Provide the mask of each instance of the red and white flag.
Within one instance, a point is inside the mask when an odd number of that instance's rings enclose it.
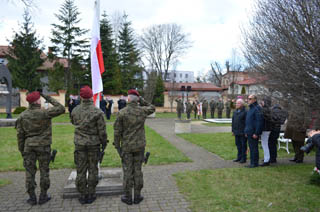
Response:
[[[91,66],[92,84],[93,98],[95,106],[99,108],[100,104],[100,94],[103,90],[103,85],[101,76],[104,71],[104,65],[101,46],[100,35],[100,0],[95,0],[94,5],[94,15],[92,31],[91,46]]]

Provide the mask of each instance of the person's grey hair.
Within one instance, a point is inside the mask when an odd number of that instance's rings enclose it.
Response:
[[[237,99],[236,103],[237,102],[240,102],[242,106],[243,104],[244,106],[244,100],[242,99]]]
[[[134,95],[128,95],[128,96],[130,100],[130,102],[138,102],[139,98],[138,96]]]

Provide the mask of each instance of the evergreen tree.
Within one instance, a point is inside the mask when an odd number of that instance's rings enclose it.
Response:
[[[105,71],[102,75],[103,87],[104,93],[111,94],[120,94],[121,92],[122,85],[121,84],[121,76],[119,66],[117,60],[117,53],[116,53],[114,41],[112,37],[112,33],[113,33],[111,24],[107,18],[107,15],[105,11],[102,16],[103,17],[101,21],[100,22],[100,31],[101,47],[102,47],[104,63],[105,67]]]
[[[165,88],[164,87],[164,83],[162,78],[160,74],[157,78],[157,79],[156,85],[155,92],[153,100],[153,104],[156,106],[158,106],[162,107],[164,103],[164,92]]]
[[[133,31],[131,28],[131,22],[127,21],[127,15],[124,15],[124,22],[121,29],[119,33],[119,62],[121,73],[122,81],[122,85],[123,90],[126,90],[134,88],[137,89],[142,89],[143,85],[143,81],[142,68],[139,64],[140,60],[140,53],[137,48],[137,44],[135,40]]]
[[[31,21],[31,17],[28,11],[26,9],[23,15],[24,22],[21,26],[21,32],[15,32],[13,39],[10,43],[8,59],[8,67],[12,75],[13,86],[17,88],[23,89],[27,89],[29,91],[34,91],[41,86],[40,78],[40,74],[36,69],[42,65],[44,61],[41,57],[43,47],[40,47],[42,40],[39,40],[36,35],[36,32],[33,28],[33,24]]]
[[[82,29],[76,25],[80,22],[78,8],[74,4],[74,0],[65,0],[60,9],[58,14],[54,14],[62,24],[52,24],[53,27],[51,41],[54,45],[52,48],[52,53],[56,56],[66,58],[68,61],[68,66],[65,70],[65,74],[60,77],[65,79],[65,87],[68,93],[73,89],[75,84],[79,84],[78,79],[74,80],[76,75],[80,74],[73,71],[83,71],[82,68],[78,69],[73,69],[72,65],[80,67],[84,62],[84,57],[87,53],[89,49],[88,40],[81,37],[89,30]]]

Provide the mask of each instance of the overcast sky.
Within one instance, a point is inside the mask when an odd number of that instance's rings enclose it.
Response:
[[[246,23],[251,9],[253,0],[148,0],[119,0],[115,1],[107,0],[101,0],[101,13],[105,10],[109,16],[116,12],[126,12],[128,15],[128,20],[132,22],[132,26],[137,34],[140,34],[143,29],[154,24],[175,23],[182,25],[184,33],[190,33],[190,38],[193,42],[193,46],[189,50],[181,59],[176,70],[194,71],[196,75],[200,72],[204,73],[210,69],[210,62],[214,60],[223,64],[226,60],[231,58],[232,50],[241,48],[240,39],[240,26]],[[39,36],[43,38],[45,47],[50,46],[51,24],[57,22],[57,18],[53,14],[57,13],[64,0],[34,0],[37,8],[32,10],[32,20]],[[13,38],[13,30],[19,30],[18,23],[22,23],[23,5],[17,0],[15,5],[8,0],[0,0],[1,9],[0,18],[0,45],[8,45],[7,39]],[[94,0],[75,0],[75,4],[79,9],[81,21],[79,26],[84,28],[91,29],[93,14],[93,4]]]

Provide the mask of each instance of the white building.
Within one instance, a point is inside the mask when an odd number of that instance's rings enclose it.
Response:
[[[165,81],[173,81],[179,83],[194,83],[194,72],[190,71],[171,71],[169,72],[168,73],[167,80]]]

